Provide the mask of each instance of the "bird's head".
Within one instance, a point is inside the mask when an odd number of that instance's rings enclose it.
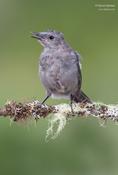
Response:
[[[64,40],[64,36],[63,33],[55,31],[56,30],[49,30],[46,32],[32,32],[32,37],[37,39],[41,44],[42,45],[45,47],[54,48],[55,48],[62,44],[63,40]]]

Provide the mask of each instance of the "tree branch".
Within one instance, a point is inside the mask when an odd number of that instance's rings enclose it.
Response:
[[[42,104],[38,101],[34,101],[29,103],[17,103],[14,101],[9,101],[1,108],[0,109],[0,116],[6,117],[10,116],[8,117],[12,118],[14,121],[25,120],[29,118],[33,118],[37,120],[38,119],[47,117],[50,114],[61,114],[65,116],[67,117],[65,118],[73,118],[73,113],[72,115],[70,105],[66,104],[62,104],[53,106],[45,105],[47,104]],[[91,116],[104,119],[104,120],[109,119],[114,121],[118,121],[118,105],[108,105],[101,103],[94,102],[91,104],[89,103],[73,104],[73,108],[75,116],[80,117],[89,117]]]
[[[34,101],[29,103],[17,103],[14,101],[9,101],[11,102],[7,102],[1,109],[0,107],[0,116],[7,117],[9,116],[13,121],[19,121],[24,120],[24,121],[31,118],[35,119],[36,121],[41,118],[45,118],[49,116],[49,114],[52,114],[50,118],[49,119],[49,125],[47,130],[46,139],[47,140],[51,139],[55,139],[66,125],[67,119],[72,119],[76,117],[95,117],[101,119],[102,119],[105,121],[108,119],[118,122],[118,105],[108,105],[101,103],[93,102],[92,104],[88,103],[73,104],[73,106],[74,116],[71,111],[70,105],[66,104],[62,104],[53,106],[45,105],[47,104],[42,104],[38,101]]]

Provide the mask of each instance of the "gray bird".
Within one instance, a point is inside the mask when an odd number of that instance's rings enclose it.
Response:
[[[81,73],[81,69],[79,55],[77,52],[72,49],[64,39],[64,37],[63,33],[52,30],[50,30],[46,32],[32,32],[32,37],[36,38],[41,44],[44,48],[43,52],[42,52],[40,57],[39,72],[41,79],[42,82],[46,90],[47,94],[46,98],[44,99],[42,103],[44,103],[50,96],[58,98],[58,97],[71,99],[70,100],[71,110],[73,111],[72,107],[72,103],[74,102],[78,103],[85,102],[91,103],[91,101],[81,90],[82,78]]]

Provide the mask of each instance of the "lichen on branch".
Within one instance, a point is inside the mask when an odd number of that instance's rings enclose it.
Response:
[[[36,120],[38,120],[41,118],[45,118],[49,116],[49,114],[52,114],[50,119],[49,122],[49,127],[47,131],[47,137],[51,136],[53,138],[57,137],[57,136],[64,127],[66,124],[67,119],[72,119],[76,117],[96,117],[100,119],[106,120],[109,119],[114,121],[118,121],[118,105],[108,105],[101,103],[94,102],[92,103],[78,103],[73,104],[73,106],[74,116],[73,113],[71,111],[70,105],[68,104],[62,104],[50,106],[46,104],[40,104],[42,103],[36,100],[37,101],[28,102],[24,103],[18,103],[14,101],[10,101],[6,103],[3,107],[0,108],[0,116],[3,117],[10,117],[12,120],[17,122],[22,120],[26,120],[32,118]],[[54,127],[56,124],[56,129],[54,132]]]

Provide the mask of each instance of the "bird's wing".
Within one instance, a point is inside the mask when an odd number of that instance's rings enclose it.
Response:
[[[77,52],[75,52],[76,57],[77,61],[78,75],[78,86],[79,88],[82,82],[81,68],[80,57],[79,53]]]
[[[81,70],[82,68],[81,59],[81,55],[76,51],[75,52],[76,56],[79,61],[79,64]]]

